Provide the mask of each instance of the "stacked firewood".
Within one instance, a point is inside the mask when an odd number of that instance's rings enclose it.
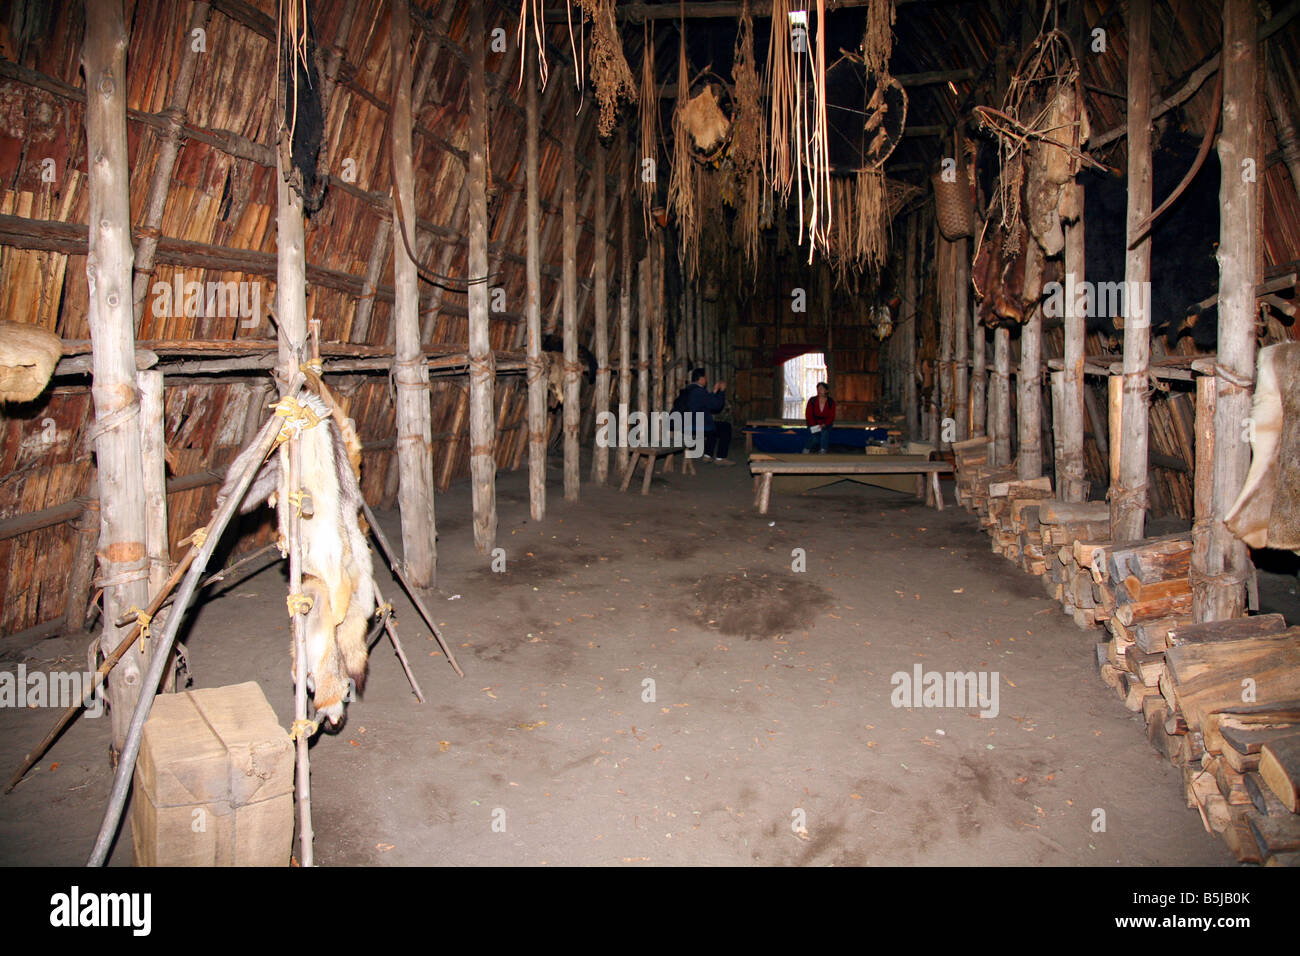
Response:
[[[992,438],[980,437],[952,444],[954,459],[957,503],[969,511],[982,515],[987,512],[988,486],[993,481],[1015,478],[1015,469],[1010,466],[996,466],[989,463],[993,447]]]
[[[1220,834],[1239,861],[1300,866],[1300,675],[1300,628],[1287,629],[1282,615],[1271,614],[1220,622],[1172,624],[1168,617],[1139,623],[1132,628],[1133,643],[1123,644],[1117,637],[1098,647],[1103,680],[1117,691],[1130,709],[1143,712],[1150,742],[1184,772],[1188,806],[1198,810],[1208,831]]]
[[[1132,711],[1143,713],[1150,742],[1184,772],[1188,806],[1198,810],[1208,831],[1220,834],[1239,861],[1300,866],[1300,627],[1288,630],[1281,615],[1267,615],[1194,625],[1189,574],[1192,544],[1189,532],[1112,545],[1108,504],[1101,502],[1074,504],[1053,500],[1050,480],[1018,481],[1013,468],[989,466],[987,439],[954,444],[959,502],[978,515],[994,550],[1040,576],[1046,591],[1081,628],[1106,626],[1110,638],[1095,645],[1101,676]]]

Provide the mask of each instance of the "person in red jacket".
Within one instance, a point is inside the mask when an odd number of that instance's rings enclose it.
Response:
[[[815,445],[819,445],[819,453],[825,454],[829,448],[830,429],[835,419],[835,404],[829,393],[828,385],[823,381],[817,385],[817,395],[808,400],[805,411],[805,417],[809,430],[808,440],[803,452],[807,455]]]

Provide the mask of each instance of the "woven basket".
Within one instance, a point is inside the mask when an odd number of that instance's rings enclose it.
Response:
[[[944,181],[942,173],[933,173],[932,180],[936,201],[936,214],[938,227],[946,240],[953,241],[971,236],[973,232],[973,211],[969,188],[969,180],[964,170],[958,168],[955,180],[950,182]]]

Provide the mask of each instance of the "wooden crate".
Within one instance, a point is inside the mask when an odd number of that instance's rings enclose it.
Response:
[[[281,728],[258,683],[248,683],[158,696],[144,730],[136,771],[131,823],[136,866],[286,866],[290,860],[293,829],[294,754],[288,733]]]

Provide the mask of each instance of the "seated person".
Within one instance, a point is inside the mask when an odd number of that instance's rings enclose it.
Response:
[[[705,442],[703,460],[714,461],[720,465],[734,465],[727,457],[732,434],[731,424],[725,422],[715,422],[713,415],[722,411],[725,404],[726,382],[718,382],[711,393],[707,388],[706,374],[704,368],[695,368],[691,374],[691,384],[687,387],[686,401],[687,411],[691,413],[703,413]]]
[[[830,430],[835,420],[835,404],[830,395],[827,383],[823,382],[816,386],[816,396],[809,399],[805,411],[805,417],[809,430],[808,439],[802,453],[808,454],[815,445],[819,445],[819,453],[825,454],[829,447]]]

